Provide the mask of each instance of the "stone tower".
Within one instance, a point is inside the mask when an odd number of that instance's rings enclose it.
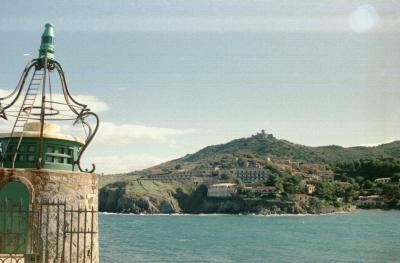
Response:
[[[86,105],[78,102],[70,95],[62,65],[55,60],[54,29],[51,24],[46,24],[39,51],[39,57],[29,62],[25,69],[15,90],[8,96],[0,99],[0,117],[11,126],[9,130],[3,130],[0,134],[1,165],[0,172],[0,262],[99,262],[98,241],[98,178],[94,173],[95,165],[90,170],[81,168],[81,157],[95,135],[99,124],[99,119]],[[73,129],[60,130],[60,121],[65,128],[69,124],[82,127],[82,131],[77,134],[70,134]],[[84,139],[79,138],[84,135]]]

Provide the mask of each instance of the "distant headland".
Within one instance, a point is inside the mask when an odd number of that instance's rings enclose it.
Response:
[[[209,146],[195,153],[140,171],[136,171],[128,174],[100,177],[101,185],[99,203],[101,212],[139,213],[210,213],[303,214],[313,214],[343,211],[351,211],[356,208],[372,208],[393,209],[400,208],[400,142],[396,141],[373,147],[350,147],[332,146],[311,147],[284,141],[262,131],[248,138],[237,139],[224,144]]]

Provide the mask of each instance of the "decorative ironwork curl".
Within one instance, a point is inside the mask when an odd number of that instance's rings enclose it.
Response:
[[[67,103],[67,104],[74,113],[79,116],[80,114],[81,113],[77,112],[75,108],[71,105],[70,100],[75,104],[82,108],[83,108],[84,111],[87,107],[87,105],[77,102],[71,95],[68,89],[68,87],[64,72],[61,65],[56,61],[54,61],[55,68],[56,68],[59,74],[62,86],[63,92],[64,97]]]
[[[24,107],[20,109],[30,116],[29,119],[34,120],[38,120],[37,113],[31,112],[32,109],[42,109],[45,114],[43,119],[39,119],[42,123],[46,120],[75,120],[75,123],[80,122],[87,127],[89,131],[84,144],[79,151],[75,163],[81,172],[86,172],[93,173],[95,170],[95,166],[93,163],[91,169],[82,169],[80,162],[83,154],[97,132],[99,125],[99,119],[97,115],[90,110],[86,104],[80,103],[73,98],[69,91],[64,71],[61,65],[55,60],[49,60],[45,62],[43,58],[37,58],[39,59],[34,59],[28,63],[23,72],[17,86],[12,93],[5,97],[0,98],[0,118],[7,119],[6,110],[11,107],[14,106],[22,94],[27,77],[33,68],[35,70],[32,76],[33,80],[38,71],[43,70],[52,72],[55,69],[58,74],[65,103],[54,101],[53,102],[50,95],[50,101],[43,99],[41,107],[32,105],[28,107]],[[67,118],[62,116],[67,116],[60,113],[66,111],[66,110],[49,107],[44,106],[47,103],[66,106],[76,117],[71,116]],[[93,130],[90,124],[85,119],[91,116],[95,117],[96,122],[95,127]],[[1,103],[1,102],[7,99],[12,99],[11,102],[4,106]],[[51,112],[46,114],[45,109],[51,110]],[[45,73],[43,78],[46,78]],[[14,116],[11,113],[10,116]],[[27,93],[29,92],[29,87]],[[18,120],[18,115],[16,116]]]
[[[87,112],[83,112],[82,115],[77,117],[77,120],[81,119],[81,122],[89,128],[89,133],[84,145],[83,146],[80,150],[78,154],[78,158],[77,158],[76,162],[75,162],[81,172],[87,172],[92,173],[94,172],[96,168],[95,164],[92,163],[92,168],[90,171],[87,169],[82,169],[80,162],[81,157],[84,152],[94,137],[98,130],[99,124],[99,117],[94,113],[89,111]],[[93,116],[96,120],[96,125],[93,131],[92,130],[90,125],[84,120],[89,116]]]

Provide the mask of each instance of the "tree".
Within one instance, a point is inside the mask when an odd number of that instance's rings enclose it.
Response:
[[[351,184],[349,185],[344,187],[344,197],[343,195],[344,200],[346,203],[350,202],[358,195],[358,191],[359,187],[357,184]]]
[[[374,185],[374,183],[370,180],[366,180],[363,184],[363,189],[371,189]]]
[[[319,181],[316,186],[315,196],[319,197],[321,199],[326,200],[332,203],[334,200],[335,202],[337,198],[336,193],[336,188],[335,183],[332,182],[327,180],[322,180],[324,181]]]
[[[301,180],[299,177],[288,175],[290,176],[285,176],[283,182],[283,187],[285,192],[290,193],[292,194],[297,193],[301,190]]]
[[[282,177],[274,173],[272,173],[269,178],[269,181],[265,183],[268,186],[274,186],[277,192],[283,192],[284,188],[283,186],[283,182]]]
[[[393,183],[400,183],[400,172],[396,172],[398,173],[394,173],[392,176],[391,181]]]
[[[363,176],[356,176],[355,180],[359,183],[361,183],[365,180]]]
[[[309,207],[311,208],[312,212],[319,212],[322,206],[322,203],[319,198],[315,197],[310,197],[309,202]]]
[[[400,201],[400,185],[388,184],[383,186],[383,193],[385,200],[389,207],[393,208],[398,206]]]

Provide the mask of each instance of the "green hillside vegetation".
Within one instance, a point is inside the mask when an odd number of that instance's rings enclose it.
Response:
[[[333,167],[336,175],[336,179],[349,182],[353,185],[359,186],[357,189],[361,195],[382,195],[387,203],[388,208],[399,208],[400,196],[400,159],[388,158],[381,158],[377,159],[365,159],[349,162],[340,163]],[[379,178],[390,178],[390,183],[379,183],[374,181]]]
[[[105,186],[111,184],[115,182],[119,182],[130,181],[138,179],[140,177],[133,174],[114,174],[110,175],[99,175],[99,189],[100,189]]]
[[[257,211],[254,206],[262,207],[259,202],[286,202],[288,196],[306,192],[305,183],[300,176],[295,176],[275,162],[270,160],[290,160],[309,165],[319,164],[319,171],[333,171],[335,176],[335,182],[327,177],[310,182],[316,186],[316,191],[311,195],[309,205],[302,207],[291,207],[298,211],[306,210],[312,212],[323,211],[319,209],[330,206],[338,208],[346,206],[355,198],[361,195],[379,195],[383,197],[387,208],[399,208],[400,194],[400,142],[398,141],[373,147],[343,147],[333,145],[329,146],[311,147],[297,144],[284,140],[276,139],[273,135],[262,132],[247,138],[236,139],[225,144],[206,147],[198,152],[144,170],[122,175],[106,176],[100,176],[100,210],[110,212],[159,213],[188,212],[193,213],[212,212]],[[148,174],[159,175],[172,174],[182,171],[191,171],[201,169],[209,169],[214,172],[214,168],[220,168],[220,178],[236,183],[242,188],[242,182],[231,176],[223,173],[224,169],[242,168],[239,159],[254,160],[263,168],[269,170],[270,180],[263,183],[267,186],[274,186],[277,192],[262,196],[256,196],[252,193],[244,191],[242,195],[248,199],[259,200],[250,205],[242,199],[215,201],[206,197],[206,190],[202,187],[197,187],[191,183],[186,183],[175,181],[164,183],[157,181],[146,180]],[[384,177],[392,179],[389,183],[378,183],[373,180]],[[301,172],[298,164],[292,166],[294,172]]]
[[[343,147],[333,145],[329,146],[311,147],[292,143],[288,141],[277,139],[270,134],[260,133],[251,137],[234,140],[226,144],[217,145],[207,147],[194,154],[187,156],[181,159],[188,162],[200,160],[212,156],[228,154],[238,156],[251,156],[258,158],[271,157],[277,159],[289,159],[312,163],[323,163],[327,164],[362,159],[382,157],[400,157],[400,142],[398,141],[373,147]]]
[[[385,177],[389,177],[396,181],[398,181],[400,173],[400,159],[388,158],[381,158],[377,159],[362,159],[349,162],[338,163],[337,165],[333,166],[334,170],[338,175],[337,178],[346,180],[352,178],[359,182],[359,183],[364,182],[367,180],[372,181],[376,179]]]
[[[225,144],[215,145],[206,147],[193,154],[189,154],[181,158],[167,162],[132,174],[147,174],[156,171],[167,171],[176,170],[177,167],[187,170],[208,168],[217,166],[226,169],[235,168],[235,157],[241,157],[254,158],[261,161],[261,163],[266,164],[266,158],[295,160],[306,163],[315,163],[329,165],[334,165],[339,163],[355,161],[362,159],[391,158],[400,158],[400,141],[395,141],[390,143],[372,147],[343,147],[334,145],[314,147],[306,146],[275,138],[275,136],[262,132],[247,138],[236,139]]]

